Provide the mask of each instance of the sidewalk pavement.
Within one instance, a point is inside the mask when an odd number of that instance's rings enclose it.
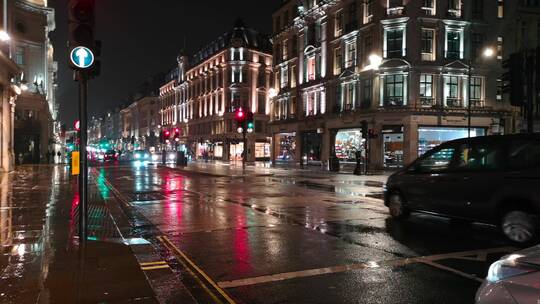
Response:
[[[110,197],[107,188],[100,186],[100,180],[91,178],[89,189],[89,241],[85,246],[78,245],[77,233],[78,201],[75,178],[71,177],[65,166],[19,166],[16,172],[0,175],[0,280],[0,303],[158,303],[156,296],[130,246],[126,245],[119,228],[111,214],[107,201]]]

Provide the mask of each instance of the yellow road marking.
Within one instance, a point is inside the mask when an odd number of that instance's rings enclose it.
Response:
[[[153,270],[162,269],[170,268],[169,265],[156,265],[158,266],[153,266],[141,267],[142,270],[145,271]]]
[[[164,261],[158,261],[154,262],[148,262],[140,263],[140,266],[146,266],[159,265],[168,264]]]
[[[215,282],[200,268],[185,254],[169,240],[166,236],[163,236],[159,239],[163,240],[166,244],[186,261],[187,261],[190,266],[194,269],[211,285],[221,294],[222,297],[226,299],[228,303],[232,304],[236,304],[234,300],[221,288],[220,288],[216,282]]]

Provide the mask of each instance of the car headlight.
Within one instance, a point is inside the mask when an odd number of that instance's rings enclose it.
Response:
[[[169,154],[168,158],[170,159],[168,160],[172,160],[176,159],[176,155],[174,154]]]
[[[145,159],[148,159],[149,157],[148,153],[147,155],[146,153],[144,156]]]
[[[140,154],[136,154],[134,155],[135,159],[137,159],[141,158],[141,155]]]
[[[529,266],[525,263],[521,263],[517,260],[524,256],[517,254],[513,254],[508,256],[504,257],[500,260],[492,264],[489,269],[487,279],[491,283],[495,283],[508,278],[537,271],[539,270]]]
[[[157,161],[159,158],[159,156],[155,154],[152,155],[152,160],[155,161]]]

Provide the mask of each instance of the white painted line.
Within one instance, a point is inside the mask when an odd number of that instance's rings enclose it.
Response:
[[[217,284],[222,288],[233,288],[281,281],[299,278],[317,276],[327,274],[341,273],[353,270],[359,270],[372,268],[391,267],[395,267],[418,263],[422,263],[472,279],[482,282],[482,280],[472,275],[436,263],[433,261],[476,255],[480,257],[492,253],[507,253],[517,250],[513,247],[500,247],[495,248],[467,251],[419,257],[415,257],[402,259],[344,265],[290,272],[262,276],[235,280],[218,282]]]

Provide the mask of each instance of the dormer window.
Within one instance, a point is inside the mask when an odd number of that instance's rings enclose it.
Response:
[[[436,6],[435,8],[436,1],[434,0],[423,0],[423,4],[422,9],[423,11],[426,16],[434,16],[436,13]]]
[[[462,15],[462,0],[449,0],[448,11],[448,15],[452,17],[460,18]]]

